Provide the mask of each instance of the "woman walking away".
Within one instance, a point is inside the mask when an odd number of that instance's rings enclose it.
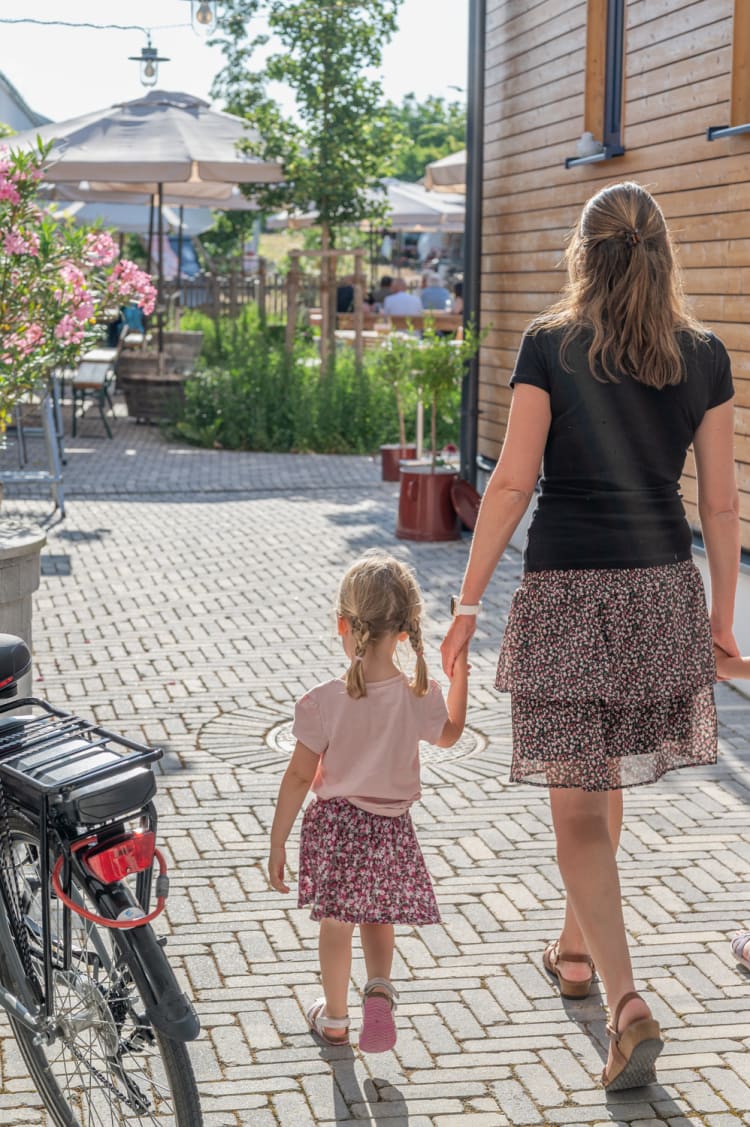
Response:
[[[585,997],[597,966],[610,1008],[610,1051],[601,1081],[609,1091],[651,1082],[662,1041],[658,1024],[635,988],[624,924],[616,856],[622,816],[621,788],[649,783],[675,768],[715,762],[717,747],[712,639],[729,657],[739,656],[732,628],[739,559],[738,495],[734,478],[732,384],[729,360],[723,344],[686,312],[663,212],[648,192],[633,182],[605,187],[586,204],[567,250],[569,282],[562,300],[532,323],[524,336],[511,380],[513,398],[503,450],[482,502],[459,602],[474,610],[533,492],[543,458],[541,493],[525,547],[523,580],[513,599],[500,655],[496,687],[511,694],[514,749],[510,779],[548,786],[561,876],[567,893],[565,917],[558,938],[544,952],[544,965],[565,996]],[[696,456],[700,518],[710,571],[711,613],[707,614],[702,583],[691,558],[691,533],[680,498],[679,482],[690,443]],[[474,630],[475,617],[457,614],[443,643],[443,666],[449,675]]]
[[[456,653],[447,704],[437,683],[429,680],[423,650],[421,619],[422,599],[414,574],[406,564],[377,551],[365,554],[343,577],[338,593],[337,624],[349,665],[343,677],[317,686],[297,703],[293,731],[298,741],[280,787],[272,830],[268,870],[271,886],[284,893],[285,843],[310,787],[316,796],[305,812],[301,829],[298,904],[311,906],[311,917],[320,922],[319,955],[324,995],[307,1010],[308,1027],[328,1044],[347,1044],[349,1024],[347,1003],[354,927],[358,924],[367,972],[359,1046],[366,1053],[390,1050],[397,1040],[394,1013],[397,993],[391,982],[395,924],[424,925],[440,919],[430,880],[408,810],[420,796],[419,740],[450,748],[461,735],[465,721],[468,669],[466,648]],[[415,676],[410,682],[394,663],[397,643],[408,639],[416,656]]]

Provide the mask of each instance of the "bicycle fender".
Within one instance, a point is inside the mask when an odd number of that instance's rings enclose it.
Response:
[[[146,1016],[157,1030],[178,1041],[194,1041],[200,1033],[200,1022],[190,1000],[180,988],[169,962],[150,925],[143,925],[132,929],[113,931],[112,935],[146,1003]],[[115,920],[124,910],[138,905],[129,890],[123,885],[102,885],[77,866],[77,877],[83,881],[102,915]]]

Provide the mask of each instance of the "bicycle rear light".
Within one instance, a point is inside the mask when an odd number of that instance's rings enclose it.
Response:
[[[97,845],[84,853],[82,860],[91,873],[105,884],[115,883],[134,873],[148,869],[152,866],[155,853],[155,835],[153,831],[137,831],[101,845]]]

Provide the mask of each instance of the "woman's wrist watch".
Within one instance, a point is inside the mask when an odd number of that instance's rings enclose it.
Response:
[[[474,604],[462,604],[458,596],[451,596],[450,609],[453,618],[459,615],[470,616],[476,616],[480,610],[481,602]]]

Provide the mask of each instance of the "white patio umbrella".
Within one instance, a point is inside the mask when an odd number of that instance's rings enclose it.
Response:
[[[467,153],[465,149],[433,162],[427,165],[425,171],[425,188],[431,191],[450,194],[456,193],[465,194],[466,186]]]
[[[464,199],[455,196],[448,198],[429,194],[421,184],[389,179],[384,182],[384,193],[373,189],[369,194],[374,203],[386,203],[386,213],[382,224],[393,230],[422,232],[435,231],[450,231],[459,232],[464,229],[465,215]],[[267,225],[269,229],[298,228],[314,225],[318,219],[316,211],[301,213],[280,212],[269,218]],[[367,222],[362,226],[371,226]]]
[[[92,225],[100,224],[117,232],[148,235],[152,221],[149,197],[142,197],[143,202],[129,203],[100,201],[96,202],[80,201],[59,205],[53,213],[63,219],[71,218],[75,224]],[[164,224],[170,231],[178,232],[181,226],[185,237],[199,235],[212,227],[215,221],[211,209],[191,207],[181,220],[178,209],[166,204],[162,207]]]
[[[238,151],[237,142],[256,138],[240,117],[212,109],[204,100],[179,92],[151,91],[143,97],[61,122],[54,122],[15,135],[6,142],[12,149],[35,147],[37,138],[52,143],[44,178],[48,182],[88,181],[93,188],[100,183],[130,185],[130,189],[155,194],[160,184],[165,195],[169,195],[169,184],[209,185],[204,194],[229,195],[231,184],[277,182],[283,177],[280,165]]]

